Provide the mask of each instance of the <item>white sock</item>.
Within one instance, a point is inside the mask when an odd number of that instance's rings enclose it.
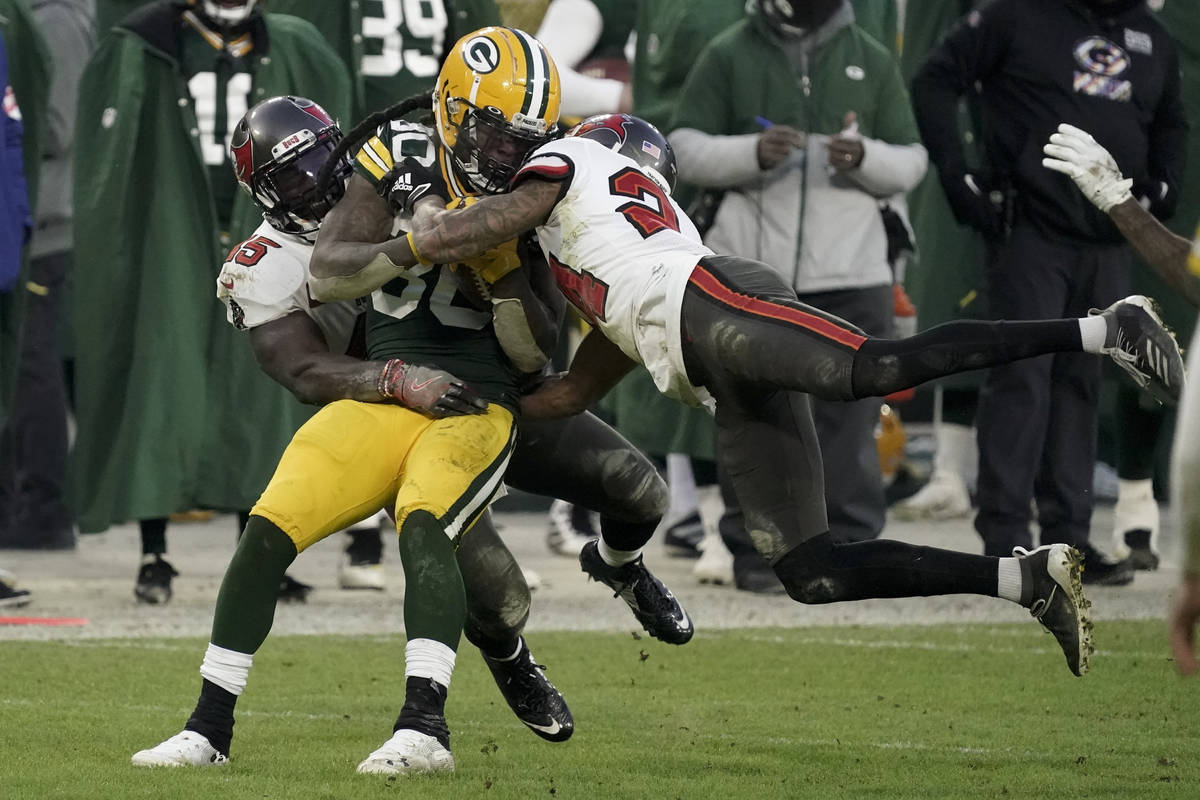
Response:
[[[1151,535],[1151,549],[1157,551],[1158,528],[1160,523],[1158,506],[1154,496],[1152,479],[1136,480],[1118,479],[1118,497],[1114,510],[1114,523],[1111,555],[1118,560],[1127,557],[1129,549],[1124,540],[1124,533],[1129,530],[1144,529],[1149,530]]]
[[[201,676],[238,697],[244,691],[254,655],[221,648],[210,642],[206,651],[200,670]]]
[[[448,689],[455,664],[456,654],[449,646],[435,640],[422,638],[408,640],[406,645],[405,662],[405,677],[419,677],[432,679]]]
[[[667,455],[666,478],[669,490],[669,506],[662,523],[666,527],[690,516],[697,508],[696,487],[691,466],[690,458],[686,455],[676,453]]]
[[[642,552],[640,548],[632,551],[623,551],[614,549],[608,546],[602,536],[598,542],[598,552],[604,562],[610,566],[614,567],[618,567],[636,560]]]
[[[521,652],[523,645],[523,638],[518,636],[516,649],[508,656],[501,658],[492,658],[493,661],[497,661],[506,662],[514,660]]]
[[[1101,315],[1078,318],[1083,352],[1102,354],[1108,331],[1108,322],[1106,317]]]
[[[1019,559],[1014,557],[999,558],[997,592],[998,597],[1015,602],[1020,602],[1021,598],[1022,580]]]

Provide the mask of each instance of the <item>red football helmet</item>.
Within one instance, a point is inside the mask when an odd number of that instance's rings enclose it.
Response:
[[[631,159],[645,172],[669,193],[673,190],[678,175],[674,153],[668,141],[654,125],[640,118],[628,114],[614,113],[593,116],[585,119],[568,131],[567,136],[576,136],[596,140],[606,147]]]
[[[281,96],[262,101],[249,110],[236,126],[231,139],[230,154],[237,181],[253,198],[270,224],[282,232],[304,235],[315,232],[324,216],[340,200],[352,171],[351,162],[346,158],[342,159],[326,192],[318,194],[316,184],[317,175],[342,137],[338,125],[321,106],[306,98],[291,96]]]

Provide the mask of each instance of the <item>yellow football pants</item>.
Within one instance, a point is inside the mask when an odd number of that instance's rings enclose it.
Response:
[[[341,400],[325,406],[298,430],[284,452],[272,478],[251,513],[270,520],[293,540],[299,553],[312,544],[394,503],[398,529],[411,511],[424,510],[439,518],[451,539],[457,539],[486,508],[500,486],[514,441],[513,417],[507,409],[493,403],[486,414],[450,417],[436,420],[397,405]]]

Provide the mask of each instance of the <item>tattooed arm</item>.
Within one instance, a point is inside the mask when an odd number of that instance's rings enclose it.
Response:
[[[474,257],[544,223],[549,217],[559,199],[561,184],[530,177],[508,193],[484,197],[465,209],[437,211],[414,218],[413,241],[421,259],[435,263],[455,263]]]
[[[355,174],[348,185],[345,195],[323,220],[310,263],[313,297],[322,302],[351,299],[365,295],[403,273],[406,268],[417,263],[406,237],[390,238],[395,219],[390,207],[365,178]],[[422,212],[431,205],[440,206],[440,200],[430,199],[420,206]]]

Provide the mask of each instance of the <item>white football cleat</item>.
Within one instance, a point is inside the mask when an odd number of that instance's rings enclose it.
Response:
[[[699,544],[701,555],[693,567],[693,576],[703,584],[708,584],[732,586],[734,582],[733,557],[721,538],[718,534],[711,532],[706,532]]]
[[[400,729],[386,742],[359,764],[356,771],[361,774],[386,774],[403,775],[436,772],[449,772],[454,770],[454,760],[450,751],[435,738],[411,729]]]
[[[965,482],[960,475],[950,472],[936,471],[928,483],[912,496],[896,504],[893,511],[897,518],[909,521],[926,519],[939,520],[954,519],[968,516],[971,510],[971,501]]]
[[[133,755],[131,761],[132,765],[146,767],[218,766],[228,763],[228,758],[213,747],[207,738],[198,733],[186,730],[171,737],[153,748],[142,750]]]
[[[347,555],[339,569],[338,578],[339,588],[346,590],[357,590],[364,589],[381,591],[385,590],[385,574],[381,563],[372,563],[354,564]]]

